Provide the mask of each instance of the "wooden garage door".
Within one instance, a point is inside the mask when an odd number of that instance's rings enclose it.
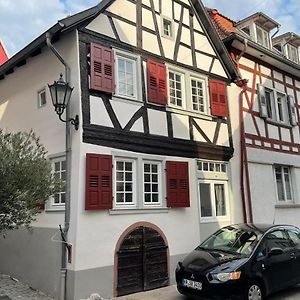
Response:
[[[168,283],[169,278],[168,274],[167,251],[167,247],[163,239],[159,233],[152,228],[139,226],[124,238],[118,253],[118,281],[117,292],[119,296],[166,286]]]

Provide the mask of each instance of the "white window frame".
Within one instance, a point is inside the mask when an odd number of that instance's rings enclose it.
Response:
[[[116,157],[114,159],[114,170],[113,168],[114,174],[114,185],[113,183],[114,189],[114,207],[117,208],[132,208],[136,207],[136,203],[137,203],[136,199],[137,195],[136,184],[137,171],[136,160],[132,158]],[[117,161],[121,161],[125,163],[128,162],[132,163],[132,202],[130,203],[118,203],[117,200]],[[124,177],[124,182],[126,182],[125,179]]]
[[[148,207],[161,207],[162,205],[162,192],[163,194],[162,187],[162,162],[153,160],[143,160],[142,166],[143,174],[143,193],[142,191],[143,206]],[[156,164],[157,166],[158,174],[157,172],[158,178],[158,202],[148,203],[145,202],[145,183],[144,176],[145,174],[144,169],[144,165],[146,164]]]
[[[172,19],[165,16],[161,16],[161,36],[165,38],[167,38],[173,40],[174,38],[174,21]],[[169,34],[165,33],[165,27],[164,29],[165,21],[169,23]]]
[[[194,76],[192,73],[189,77],[189,89],[190,95],[186,96],[189,98],[187,99],[191,99],[191,106],[190,110],[197,113],[204,114],[208,114],[208,103],[207,90],[208,92],[207,85],[207,80],[198,76]],[[203,96],[202,94],[203,99],[203,103],[204,111],[196,110],[194,109],[194,105],[192,97],[193,96],[192,89],[192,80],[194,80],[202,83],[202,88]]]
[[[294,203],[293,181],[292,178],[292,171],[290,166],[282,165],[276,164],[278,165],[274,165],[273,170],[275,183],[276,191],[276,196],[277,202],[278,204],[282,204],[289,203],[287,204]],[[278,186],[276,176],[276,167],[280,167],[281,169],[281,178],[283,187],[284,199],[279,199],[278,190]],[[291,199],[287,199],[287,195],[286,184],[284,176],[284,168],[287,168],[288,170],[289,182],[291,195]]]
[[[267,117],[267,121],[268,120],[275,122],[279,124],[291,126],[288,108],[288,102],[287,95],[283,92],[268,87],[264,87],[265,91],[265,94],[270,92],[271,98],[270,107],[268,104],[267,96],[266,99]],[[282,109],[283,109],[282,114],[283,112],[283,120],[280,120],[279,106],[279,102],[278,100],[279,98],[283,100],[283,104]],[[272,117],[269,116],[269,109],[271,108]]]
[[[141,102],[141,68],[140,57],[126,52],[118,49],[114,49],[115,57],[115,85],[116,87],[114,96],[120,98],[131,100],[133,100]],[[119,58],[133,63],[133,90],[134,94],[132,95],[126,95],[120,94],[120,87],[118,62]]]
[[[168,68],[167,78],[168,82],[168,102],[171,107],[182,109],[186,109],[186,86],[185,88],[186,83],[185,78],[185,74],[182,72],[172,68]],[[170,71],[172,74],[173,72],[175,76],[178,75],[180,76],[181,88],[181,92],[182,96],[181,101],[182,99],[182,106],[180,106],[176,104],[171,103],[171,96],[170,91],[171,93],[170,84]],[[175,99],[177,99],[176,97]]]
[[[224,221],[228,221],[230,218],[229,194],[228,187],[228,183],[227,181],[217,180],[199,179],[197,189],[198,187],[199,208],[200,218],[201,222],[206,223]],[[201,213],[201,203],[200,188],[200,184],[209,184],[210,190],[210,196],[212,212],[212,216],[202,216]],[[217,216],[216,213],[215,189],[215,185],[223,185],[224,189],[225,204],[226,214],[223,216]]]
[[[45,87],[43,88],[39,90],[38,90],[37,94],[38,108],[41,108],[46,106],[47,104],[47,98],[46,89]],[[44,94],[45,96],[45,102],[43,105],[41,95]]]
[[[51,195],[45,205],[45,210],[48,211],[58,211],[65,210],[65,203],[54,203],[54,195]],[[49,159],[51,163],[52,173],[53,175],[55,172],[55,163],[60,162],[60,163],[64,161],[67,169],[66,162],[66,158],[64,154],[62,155],[50,156]],[[66,194],[65,190],[64,192],[60,191],[59,193],[60,195],[64,193],[65,194]],[[65,184],[66,184],[67,177],[66,180],[62,182]],[[65,170],[64,169],[66,175],[66,169]]]
[[[292,61],[298,64],[299,62],[299,55],[298,48],[288,43],[285,47],[286,47],[286,50],[287,58]],[[294,55],[296,56],[294,58],[292,54],[291,56],[291,51],[295,51]]]
[[[262,46],[266,48],[270,49],[270,46],[271,44],[269,32],[267,31],[257,24],[255,24],[255,39],[256,43],[257,43]],[[257,31],[258,29],[262,31],[262,34],[263,42],[261,43],[258,42],[258,33]],[[267,46],[265,43],[267,40]]]
[[[197,189],[199,205],[199,214],[201,223],[210,223],[222,221],[230,221],[231,211],[229,197],[228,174],[230,172],[228,163],[224,161],[204,160],[197,160],[197,179],[198,177],[197,185]],[[202,217],[201,214],[200,184],[200,183],[210,183],[210,189],[211,196],[212,211],[213,215],[209,217]],[[226,216],[216,216],[215,200],[214,191],[214,184],[224,184],[224,191],[226,210]],[[214,171],[211,171],[213,167]]]

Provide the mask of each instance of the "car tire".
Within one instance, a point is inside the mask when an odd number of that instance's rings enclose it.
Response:
[[[245,300],[262,300],[264,295],[263,294],[263,290],[260,283],[256,282],[253,282],[249,284],[246,290],[246,293],[244,297]]]

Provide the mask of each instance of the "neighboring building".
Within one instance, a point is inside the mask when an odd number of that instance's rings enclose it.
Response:
[[[300,138],[299,125],[300,91],[300,70],[298,49],[300,44],[300,37],[293,33],[287,33],[276,37],[279,27],[278,23],[262,13],[257,13],[245,19],[235,23],[215,10],[209,10],[209,14],[233,59],[243,80],[237,82],[237,86],[230,86],[229,93],[229,98],[237,101],[230,101],[230,108],[232,119],[232,127],[234,139],[235,157],[232,163],[236,185],[233,191],[234,199],[243,203],[245,221],[265,223],[291,223],[299,226],[300,200],[300,191],[298,182],[300,181]]]
[[[0,41],[0,66],[5,63],[8,59],[8,56],[3,44],[1,40]]]
[[[163,286],[174,282],[174,270],[179,259],[197,245],[209,234],[221,226],[239,220],[241,205],[232,206],[230,160],[233,154],[232,134],[228,108],[227,85],[238,77],[233,64],[200,1],[177,0],[135,1],[124,0],[104,1],[88,10],[60,21],[49,29],[54,44],[71,68],[71,84],[74,88],[71,103],[72,115],[80,115],[80,129],[76,131],[72,128],[71,218],[68,241],[72,246],[67,274],[67,299],[87,298],[94,291],[106,297],[131,293]],[[0,67],[0,127],[10,131],[34,129],[47,149],[57,175],[65,181],[65,128],[55,115],[46,84],[55,81],[64,68],[46,45],[46,38],[43,34]],[[25,281],[35,288],[43,290],[57,297],[59,293],[60,243],[59,224],[63,224],[65,195],[64,190],[49,200],[30,233],[22,230],[9,233],[0,243],[0,255],[6,259],[0,261],[0,270]]]

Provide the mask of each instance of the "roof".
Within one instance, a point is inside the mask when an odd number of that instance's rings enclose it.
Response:
[[[54,40],[61,34],[68,32],[86,22],[90,21],[98,15],[111,4],[116,0],[102,0],[98,5],[72,16],[60,20],[45,32],[38,37],[32,42],[15,55],[0,67],[0,80],[15,70],[13,69],[26,63],[26,59],[41,52],[41,50],[46,44],[46,33],[50,33]],[[229,77],[234,80],[240,78],[233,63],[227,51],[218,34],[215,30],[207,30],[207,34],[210,38],[221,58]],[[205,28],[214,28],[214,27],[201,1],[202,0],[191,0],[193,6],[197,13],[197,16],[201,21]]]
[[[207,10],[212,21],[214,26],[216,29],[221,39],[222,39],[228,36],[233,33],[237,32],[237,30],[234,26],[234,21],[223,15],[218,12],[218,10],[214,9],[207,9]]]
[[[96,16],[109,5],[116,0],[102,0],[99,4],[93,7],[73,15],[60,20],[46,31],[21,50],[2,65],[0,65],[0,80],[4,78],[8,74],[12,73],[14,68],[22,65],[26,63],[26,59],[35,55],[40,52],[42,47],[46,46],[46,33],[50,33],[54,40],[60,35],[73,29]]]
[[[248,230],[252,230],[260,233],[263,234],[273,228],[283,228],[281,227],[289,228],[294,227],[295,229],[295,226],[291,225],[280,225],[272,224],[254,223],[243,223],[239,224],[229,225],[228,227],[240,228],[240,229],[248,231]]]
[[[269,31],[275,28],[281,27],[280,26],[280,24],[265,14],[261,12],[258,12],[245,18],[239,21],[238,21],[236,25],[238,26],[249,21],[254,21],[259,24],[263,27],[269,30]]]
[[[3,64],[9,59],[6,51],[2,42],[0,40],[0,67]]]
[[[300,45],[300,36],[293,32],[288,32],[283,34],[282,34],[272,39],[273,43],[273,44],[277,44],[281,42],[289,43],[297,47],[299,47]]]

